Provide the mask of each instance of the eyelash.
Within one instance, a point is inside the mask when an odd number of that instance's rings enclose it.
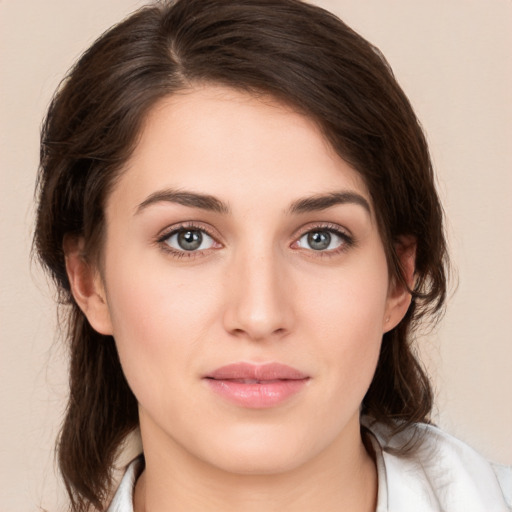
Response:
[[[195,258],[203,256],[206,256],[211,249],[207,249],[195,251],[177,250],[171,247],[167,242],[172,236],[181,232],[189,230],[192,231],[199,231],[205,233],[217,243],[217,238],[206,226],[197,224],[193,222],[185,222],[167,230],[157,237],[156,241],[163,251],[176,258]]]
[[[217,237],[206,226],[197,224],[193,222],[184,222],[165,231],[157,237],[156,241],[162,250],[176,258],[195,258],[205,256],[213,249],[206,249],[193,251],[177,250],[171,247],[167,242],[172,236],[183,231],[199,231],[205,233],[210,237],[218,244]],[[329,250],[320,250],[296,248],[296,250],[303,250],[309,253],[313,253],[315,257],[332,257],[344,252],[355,246],[356,242],[354,238],[335,224],[323,223],[311,226],[311,225],[294,235],[294,241],[291,245],[297,244],[301,238],[310,233],[324,231],[333,234],[342,240],[342,244],[337,248]]]
[[[296,244],[303,237],[309,233],[320,232],[327,232],[340,238],[342,242],[340,246],[334,249],[328,250],[320,250],[316,251],[312,249],[303,249],[314,257],[327,258],[334,257],[349,250],[356,245],[356,241],[354,237],[341,228],[338,224],[324,223],[320,223],[312,226],[310,225],[294,236],[295,240],[292,244]],[[301,251],[301,248],[296,249]]]

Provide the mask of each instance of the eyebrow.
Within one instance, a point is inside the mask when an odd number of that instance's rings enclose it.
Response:
[[[349,191],[345,191],[341,192],[336,192],[325,194],[321,194],[308,197],[294,201],[288,211],[293,214],[311,212],[324,210],[337,205],[346,204],[355,204],[361,206],[371,215],[371,210],[369,202],[361,195],[357,193]]]
[[[227,204],[215,197],[207,194],[171,189],[166,189],[154,193],[148,196],[143,202],[139,204],[136,210],[137,214],[152,205],[162,202],[168,202],[180,204],[186,206],[224,214],[230,213],[230,209]]]
[[[135,209],[137,214],[152,205],[162,202],[167,202],[180,204],[186,206],[229,215],[230,211],[228,204],[211,195],[188,191],[169,189],[153,192]],[[316,195],[299,199],[293,202],[288,210],[290,214],[297,214],[310,212],[321,211],[340,204],[355,204],[361,206],[369,213],[371,213],[370,203],[361,195],[350,191],[342,191]]]

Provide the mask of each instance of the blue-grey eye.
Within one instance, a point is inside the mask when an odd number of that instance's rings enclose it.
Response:
[[[333,250],[341,246],[345,241],[343,237],[333,231],[324,229],[312,230],[302,235],[298,241],[298,246],[302,248],[311,249],[317,251]]]
[[[198,229],[180,229],[169,236],[166,240],[167,245],[178,251],[188,251],[188,252],[207,249],[211,248],[214,244],[213,238],[203,231]]]

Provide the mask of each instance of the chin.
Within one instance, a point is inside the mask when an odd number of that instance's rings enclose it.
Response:
[[[228,435],[218,442],[210,444],[210,449],[207,457],[212,465],[230,473],[242,475],[270,475],[288,472],[294,470],[314,455],[314,447],[309,447],[303,435],[295,434],[289,431],[271,432],[266,429],[257,430],[253,428],[253,431]]]
[[[240,475],[259,475],[263,476],[268,475],[275,475],[289,472],[300,466],[303,461],[298,459],[299,450],[293,450],[294,453],[284,452],[281,449],[279,452],[269,453],[269,451],[240,449],[239,451],[232,450],[231,453],[225,453],[214,458],[215,465],[220,469],[229,473]]]

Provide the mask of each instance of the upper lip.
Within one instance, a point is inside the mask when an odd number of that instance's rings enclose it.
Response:
[[[279,363],[270,363],[258,364],[243,362],[237,362],[220,367],[209,373],[204,377],[217,380],[227,380],[242,379],[259,381],[282,380],[301,380],[306,379],[310,377],[297,369],[287,365]]]

